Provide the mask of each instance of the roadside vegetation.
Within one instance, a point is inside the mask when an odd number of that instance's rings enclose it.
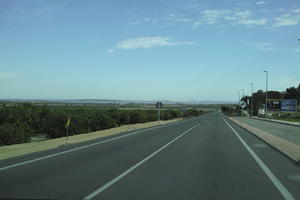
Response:
[[[225,105],[221,106],[221,111],[228,116],[240,116],[242,115],[242,111],[241,111],[240,107],[231,105]]]
[[[66,134],[66,122],[68,117],[70,117],[71,121],[69,128],[69,135],[75,135],[83,133],[87,133],[121,126],[122,125],[149,122],[157,120],[157,111],[153,109],[144,110],[140,109],[128,109],[128,110],[112,108],[107,109],[103,108],[79,107],[54,107],[46,105],[40,106],[29,103],[21,103],[14,106],[2,106],[0,110],[0,146],[21,143],[30,142],[33,135],[44,134],[48,138],[55,138],[64,137]],[[201,115],[207,111],[192,109],[184,110],[184,111],[176,109],[165,109],[161,111],[160,120],[168,120],[183,117],[189,117]]]
[[[300,114],[299,110],[300,106],[300,83],[299,85],[296,89],[296,87],[292,87],[285,89],[287,90],[282,92],[276,91],[268,91],[268,99],[297,99],[298,108],[298,112],[287,112],[273,111],[267,113],[272,114],[270,118],[288,121],[294,121],[299,122],[300,120]],[[253,93],[253,114],[254,116],[265,117],[265,115],[259,115],[259,109],[264,109],[266,94],[264,91],[260,90],[256,91],[258,92]],[[221,109],[223,113],[229,116],[241,116],[242,112],[241,113],[242,108],[238,105],[222,105]],[[245,96],[241,98],[241,102],[245,102],[245,106],[244,110],[249,112],[247,113],[251,113],[251,106],[252,96]]]

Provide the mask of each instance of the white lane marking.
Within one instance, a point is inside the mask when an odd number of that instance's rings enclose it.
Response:
[[[295,199],[292,195],[279,180],[266,165],[257,155],[247,144],[240,136],[234,128],[223,118],[224,121],[235,134],[247,150],[259,165],[269,178],[281,194],[284,198],[286,200],[295,200]]]
[[[186,134],[193,129],[202,124],[200,123],[199,123],[178,136],[160,148],[148,156],[131,167],[119,175],[108,182],[104,185],[90,194],[83,198],[83,200],[89,200],[93,198],[108,188],[112,185],[117,182],[121,179],[127,175],[135,169],[147,161],[166,148],[177,140],[184,136]],[[203,121],[202,123],[204,123]]]
[[[119,136],[106,140],[94,143],[76,148],[77,149],[72,149],[64,151],[46,156],[30,160],[14,164],[0,168],[0,172],[5,170],[23,165],[32,163],[38,161],[54,157],[64,154],[76,151],[94,146],[100,144],[113,141],[116,140],[133,135],[138,134],[136,133],[144,132],[155,129],[167,126],[176,124],[193,120],[195,120],[195,118],[191,118],[193,119],[186,120],[168,124],[156,126],[151,128],[145,129],[127,134]]]

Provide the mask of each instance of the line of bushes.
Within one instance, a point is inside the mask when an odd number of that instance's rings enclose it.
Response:
[[[236,106],[232,107],[234,106],[221,106],[221,111],[225,114],[229,116],[241,116],[242,114],[242,112],[240,108]]]
[[[141,123],[153,121],[157,120],[157,110],[129,110],[107,109],[94,109],[59,107],[53,107],[45,105],[43,106],[38,106],[28,103],[24,103],[17,106],[3,107],[0,110],[0,145],[7,145],[28,142],[30,141],[32,135],[39,134],[46,134],[48,138],[56,138],[65,136],[66,132],[65,125],[67,117],[71,117],[71,124],[69,128],[69,135],[76,135],[76,134],[93,132],[99,130],[107,129],[127,124]],[[180,110],[161,110],[161,120],[168,120],[181,117],[182,113]],[[183,113],[183,117],[197,116],[203,114],[205,111],[195,110],[187,110]]]

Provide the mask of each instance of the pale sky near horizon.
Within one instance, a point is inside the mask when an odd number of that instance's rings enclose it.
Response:
[[[297,86],[300,82],[300,40],[300,0],[245,1],[239,0],[153,0],[149,1],[133,0],[128,1],[116,0],[87,1],[69,0],[0,0],[0,98],[55,99],[92,99],[159,100],[219,100],[236,101],[239,91],[244,89],[246,94],[250,94],[250,82],[254,82],[254,90],[265,89],[265,70],[269,70],[270,90],[284,90],[288,87]]]

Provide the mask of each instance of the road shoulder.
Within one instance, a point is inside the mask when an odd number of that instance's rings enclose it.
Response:
[[[300,162],[300,146],[297,145],[288,141],[273,135],[267,132],[254,127],[244,123],[231,117],[227,117],[227,119],[231,120],[233,122],[244,129],[253,134],[259,138],[287,156],[294,161],[299,164]]]
[[[51,139],[44,141],[37,142],[31,143],[18,144],[5,146],[0,147],[0,160],[2,160],[15,157],[33,153],[53,149],[65,145],[66,141],[66,137],[60,137],[62,138]],[[129,126],[124,126],[98,131],[86,134],[81,134],[68,137],[68,144],[74,144],[93,140],[105,137],[119,134],[124,133],[130,131],[136,131],[141,129],[153,127],[177,122],[183,120],[181,118],[177,119],[164,121],[159,121],[137,124],[132,124]]]

